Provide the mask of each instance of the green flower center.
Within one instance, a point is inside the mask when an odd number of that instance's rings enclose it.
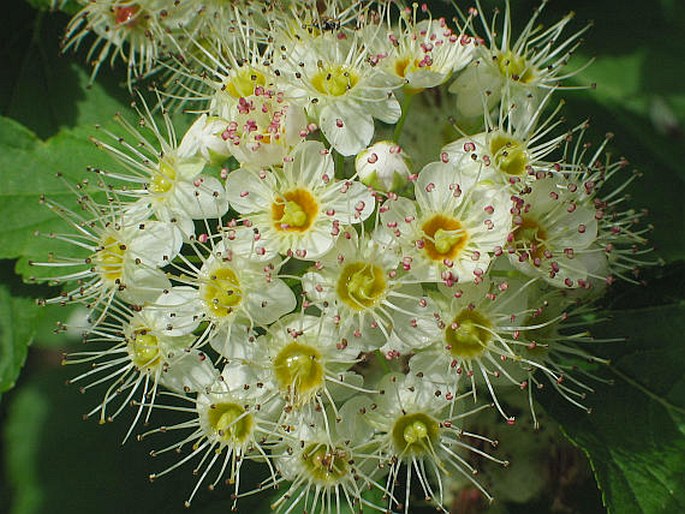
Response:
[[[456,358],[464,358],[468,359],[477,357],[484,352],[492,338],[492,335],[489,330],[493,326],[488,318],[476,310],[464,309],[454,318],[452,322],[445,330],[445,340],[448,348],[452,356]]]
[[[393,426],[391,435],[393,443],[397,451],[402,457],[419,456],[432,453],[438,440],[439,430],[439,425],[437,421],[427,414],[421,413],[405,414],[397,419]]]
[[[354,71],[343,65],[329,65],[321,65],[319,69],[312,77],[311,82],[312,86],[320,93],[329,96],[342,96],[355,87],[359,81],[359,77]]]
[[[172,188],[176,180],[176,172],[174,167],[165,160],[162,160],[159,164],[158,170],[153,176],[148,189],[153,193],[161,194],[169,192]]]
[[[150,371],[156,368],[161,363],[161,356],[159,346],[159,341],[157,337],[148,333],[146,330],[137,330],[129,341],[127,347],[131,361],[139,370]]]
[[[240,287],[240,283],[236,274],[231,267],[224,267],[213,270],[210,274],[208,278],[202,285],[200,289],[200,296],[213,316],[221,318],[229,316],[241,302],[243,298],[243,294]]]
[[[332,485],[338,483],[348,474],[349,468],[348,464],[349,454],[345,451],[339,448],[330,446],[323,444],[315,443],[307,446],[304,450],[301,457],[302,461],[310,476],[315,481],[323,485]]]
[[[215,436],[222,442],[226,444],[242,444],[246,442],[252,433],[254,425],[254,420],[251,414],[248,414],[244,408],[238,404],[226,402],[212,405],[207,412],[207,417],[208,423]]]
[[[336,290],[339,298],[346,304],[355,310],[359,311],[373,306],[382,298],[387,286],[383,271],[379,266],[370,263],[360,262],[345,265],[338,281]]]
[[[284,347],[277,355],[273,362],[275,377],[282,391],[301,397],[304,403],[324,385],[324,370],[321,353],[312,346],[293,341]]]
[[[509,51],[499,54],[496,58],[497,64],[501,74],[515,81],[526,84],[531,82],[535,77],[534,69],[523,56],[518,55],[509,50]]]
[[[492,136],[490,140],[490,151],[494,158],[495,164],[500,171],[511,176],[521,176],[526,173],[529,160],[526,151],[525,145],[521,141],[503,134],[499,133]]]

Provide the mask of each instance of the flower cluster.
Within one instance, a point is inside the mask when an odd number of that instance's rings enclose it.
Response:
[[[91,32],[97,38],[90,51],[98,67],[105,57],[121,55],[136,76],[160,66],[168,75],[157,112],[139,96],[136,124],[122,116],[117,134],[102,130],[92,141],[119,162],[113,169],[92,168],[98,180],[78,188],[80,211],[71,211],[45,197],[43,202],[72,226],[71,233],[50,235],[74,245],[84,256],[32,263],[71,270],[52,280],[69,284],[63,294],[45,303],[81,302],[91,310],[86,351],[66,356],[66,364],[90,362],[93,366],[73,379],[85,389],[107,383],[105,396],[90,413],[108,422],[133,402],[136,414],[128,435],[155,410],[171,410],[183,417],[176,425],[150,429],[140,437],[176,438],[156,454],[184,449],[177,463],[151,476],[157,478],[192,460],[197,477],[188,504],[202,485],[233,484],[233,501],[256,491],[241,488],[241,466],[249,460],[263,463],[267,474],[259,488],[281,487],[272,507],[281,512],[339,512],[342,507],[408,511],[417,494],[446,513],[454,477],[464,477],[487,498],[491,496],[473,477],[474,456],[506,465],[494,452],[495,441],[466,430],[470,414],[494,406],[504,423],[516,423],[501,395],[514,390],[524,396],[536,424],[534,391],[545,385],[582,410],[595,364],[587,329],[593,302],[616,278],[634,282],[648,248],[639,212],[624,206],[626,161],[604,158],[607,140],[594,148],[587,142],[585,125],[564,128],[551,99],[569,73],[564,67],[583,30],[564,37],[570,16],[542,29],[536,12],[517,39],[513,37],[508,2],[503,21],[481,22],[482,13],[472,8],[456,22],[433,17],[426,6],[344,1],[264,3],[90,0],[68,28],[67,46],[77,45]],[[441,91],[450,102],[443,117],[458,120],[449,137],[434,123],[420,128],[443,147],[437,152],[406,151],[402,130],[413,106],[431,91]],[[162,106],[191,105],[197,116],[179,141],[172,126],[181,113]]]

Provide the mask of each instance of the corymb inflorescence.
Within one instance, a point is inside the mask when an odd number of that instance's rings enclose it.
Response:
[[[596,301],[614,280],[638,281],[639,267],[651,264],[642,213],[627,205],[623,191],[633,178],[624,161],[606,157],[608,140],[591,148],[586,124],[567,125],[555,100],[573,70],[565,66],[586,28],[570,31],[571,15],[544,27],[543,2],[518,34],[512,23],[510,1],[492,17],[479,6],[459,5],[450,19],[434,15],[426,5],[338,0],[259,2],[86,0],[64,36],[67,49],[89,43],[94,77],[105,61],[124,60],[130,85],[138,88],[132,122],[127,113],[117,116],[117,129],[98,129],[90,141],[110,156],[107,167],[92,163],[93,181],[72,187],[81,209],[71,211],[46,195],[41,202],[66,223],[64,232],[44,235],[76,250],[71,256],[52,253],[34,266],[61,269],[50,280],[65,291],[43,303],[81,303],[90,311],[85,350],[64,357],[70,368],[86,364],[71,381],[86,391],[103,384],[105,393],[89,413],[107,423],[131,405],[136,414],[128,432],[159,445],[152,455],[178,452],[178,460],[150,476],[189,471],[188,506],[204,485],[212,489],[228,482],[231,508],[261,489],[278,513],[413,512],[418,502],[447,513],[466,486],[490,502],[494,497],[476,475],[476,462],[505,467],[509,462],[495,440],[468,428],[479,412],[490,410],[507,431],[527,423],[538,426],[535,391],[545,386],[582,411],[594,388],[603,386],[592,371],[607,362],[593,356]],[[405,131],[411,110],[429,108],[442,123],[424,127],[431,150],[411,140]],[[260,466],[264,472],[258,485],[243,476]],[[155,427],[157,410],[176,421]],[[155,74],[154,95],[138,87]],[[422,94],[443,100],[417,106]]]

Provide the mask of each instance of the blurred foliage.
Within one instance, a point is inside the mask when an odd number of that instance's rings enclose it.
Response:
[[[544,396],[543,403],[549,414],[559,422],[569,439],[587,453],[602,490],[605,503],[612,514],[667,514],[685,511],[685,375],[682,364],[682,335],[685,331],[685,304],[616,311],[610,323],[598,326],[594,333],[597,338],[615,338],[618,326],[629,341],[618,343],[604,343],[595,353],[611,360],[611,364],[601,378],[613,383],[596,382],[595,393],[588,396],[587,402],[594,410],[589,416],[560,402],[556,393]]]
[[[13,297],[5,286],[0,286],[0,393],[8,390],[13,387],[26,358],[28,347],[32,340],[35,329],[34,321],[37,314],[31,299]]]
[[[625,155],[643,176],[630,187],[634,206],[649,208],[657,254],[668,266],[646,270],[647,288],[618,283],[604,302],[613,318],[597,328],[597,337],[629,336],[628,343],[605,343],[598,350],[613,361],[603,376],[614,381],[613,387],[600,382],[587,402],[596,406],[591,416],[543,394],[547,413],[561,424],[569,439],[588,455],[610,514],[669,514],[685,511],[685,394],[683,334],[685,273],[685,89],[681,62],[685,51],[685,4],[678,0],[639,2],[635,0],[556,0],[546,6],[543,21],[554,20],[571,8],[577,12],[576,29],[592,18],[595,24],[571,65],[578,68],[594,57],[593,64],[576,75],[569,84],[585,89],[562,91],[569,127],[590,117],[592,137],[599,142],[607,131],[616,134],[610,149],[615,156]],[[86,165],[107,166],[108,158],[87,140],[97,122],[109,126],[113,115],[130,104],[130,95],[122,85],[123,69],[103,70],[92,85],[81,57],[59,55],[59,41],[68,16],[49,12],[49,0],[7,0],[0,23],[0,57],[3,63],[0,85],[0,164],[3,180],[0,186],[0,260],[2,285],[0,289],[0,391],[5,391],[16,381],[33,337],[38,347],[66,348],[69,336],[52,334],[56,321],[71,316],[73,309],[38,309],[32,299],[56,294],[48,287],[23,284],[11,267],[25,278],[37,272],[26,265],[29,258],[45,259],[46,241],[32,233],[65,230],[65,225],[37,203],[42,192],[71,208],[77,208],[75,195],[54,174],[61,170],[71,184],[87,177]],[[79,420],[96,395],[77,399],[74,389],[61,385],[69,375],[57,368],[59,354],[32,349],[18,389],[2,397],[4,476],[0,476],[0,511],[15,514],[108,512],[185,512],[182,503],[194,483],[190,465],[150,486],[145,476],[168,466],[168,462],[147,459],[148,443],[119,445],[127,426],[126,420],[102,428]],[[585,488],[568,503],[557,504],[558,491],[547,490],[538,501],[521,505],[494,505],[491,512],[573,512],[589,514],[600,512],[592,491]],[[200,494],[191,511],[198,514],[229,511],[229,490],[226,486],[212,494]],[[516,26],[521,27],[538,0],[512,0]],[[242,512],[269,512],[269,499],[261,494],[240,503]],[[501,1],[483,0],[482,10],[487,13]],[[439,7],[451,18],[452,7]]]

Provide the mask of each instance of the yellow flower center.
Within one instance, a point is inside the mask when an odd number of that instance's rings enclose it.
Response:
[[[499,54],[496,59],[501,74],[516,81],[526,84],[531,82],[535,77],[535,70],[527,61],[525,57],[514,54],[511,50]]]
[[[424,250],[429,258],[436,261],[442,261],[446,259],[454,260],[466,245],[468,237],[459,220],[440,214],[436,214],[427,220],[422,227],[422,231],[426,237],[424,241]]]
[[[271,213],[274,226],[278,231],[295,232],[306,232],[313,224],[318,214],[319,206],[313,195],[307,189],[297,189],[285,193],[274,202],[271,207]]]
[[[273,361],[275,377],[282,391],[301,397],[302,403],[306,401],[322,387],[324,382],[324,370],[321,353],[312,346],[293,341],[284,347]]]
[[[407,457],[418,456],[432,453],[438,438],[439,432],[439,425],[437,421],[427,414],[421,413],[405,414],[397,419],[393,426],[391,434],[392,440],[396,450],[402,457]]]
[[[333,485],[340,482],[348,473],[349,469],[348,465],[349,455],[347,452],[339,448],[330,446],[323,444],[315,443],[307,446],[304,450],[301,457],[303,463],[311,478],[322,485]]]
[[[113,283],[121,279],[123,271],[123,264],[126,246],[120,242],[113,236],[106,236],[101,243],[100,248],[96,253],[94,257],[99,273],[105,282]]]
[[[382,268],[374,264],[362,262],[355,262],[345,266],[338,281],[336,290],[339,298],[346,304],[355,310],[359,311],[373,306],[381,299],[386,289],[387,285]]]
[[[490,141],[490,151],[494,158],[495,163],[499,170],[508,175],[513,176],[520,176],[525,174],[528,163],[528,154],[527,156],[525,145],[519,140],[503,134],[499,133],[493,135]]]
[[[394,65],[394,70],[396,75],[402,78],[406,77],[407,70],[411,62],[409,58],[400,58],[395,60]]]
[[[170,163],[163,159],[159,164],[158,169],[152,178],[148,189],[153,193],[161,194],[166,193],[172,189],[176,180],[176,172],[174,167]]]
[[[342,96],[355,87],[359,81],[359,77],[354,71],[343,65],[329,65],[321,65],[319,69],[312,77],[311,82],[312,86],[320,93],[329,96]]]
[[[200,287],[200,296],[212,315],[221,318],[229,316],[242,301],[243,295],[240,287],[240,283],[236,274],[231,267],[221,267],[211,271],[208,278]]]
[[[254,425],[254,420],[251,414],[246,413],[246,410],[240,405],[233,403],[226,402],[212,405],[207,412],[207,417],[208,423],[217,438],[222,442],[226,444],[242,444],[246,442],[251,435]]]
[[[238,69],[224,85],[224,90],[231,96],[236,99],[247,97],[254,94],[255,90],[258,86],[266,86],[266,77],[260,72],[251,67]]]
[[[445,329],[445,340],[448,348],[452,356],[456,358],[461,358],[470,359],[479,356],[484,352],[492,338],[491,330],[492,324],[488,318],[476,310],[464,309],[455,317],[449,326]]]
[[[133,363],[139,370],[150,371],[154,369],[160,364],[161,360],[159,345],[159,341],[157,337],[148,333],[146,330],[138,330],[128,342],[127,348],[129,353],[130,358]]]

